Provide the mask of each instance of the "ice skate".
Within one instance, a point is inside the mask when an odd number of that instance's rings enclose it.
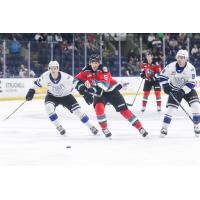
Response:
[[[145,138],[149,138],[148,133],[144,128],[140,128],[142,129],[139,129],[140,134]]]
[[[104,129],[102,129],[102,130],[105,135],[105,137],[111,137],[112,135],[110,131],[106,128]]]
[[[141,112],[144,113],[145,111],[145,107],[142,107]]]
[[[161,138],[165,138],[167,135],[167,129],[163,128],[162,128],[160,132],[161,133],[160,136]]]
[[[159,106],[157,106],[157,111],[160,112],[161,112],[161,107]]]
[[[57,127],[55,128],[61,133],[59,134],[64,135],[66,132],[64,128],[60,125]]]
[[[98,129],[95,128],[97,127],[92,126],[90,129],[93,134],[96,135],[97,135],[98,131],[99,133]]]
[[[199,125],[194,125],[194,128],[195,136],[198,137],[200,136],[200,130]]]

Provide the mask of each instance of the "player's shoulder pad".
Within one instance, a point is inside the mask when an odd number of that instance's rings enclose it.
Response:
[[[70,79],[71,77],[72,76],[68,74],[68,73],[60,71],[62,77],[65,77],[66,79]]]
[[[162,74],[164,74],[166,70],[170,69],[169,68],[169,64],[165,66],[161,71]]]
[[[147,61],[146,63],[145,61],[140,64],[142,66],[147,65]]]
[[[50,73],[50,71],[47,71],[43,73],[43,75],[42,73],[40,77],[43,79],[44,78],[45,78],[49,77]]]
[[[158,61],[157,61],[153,63],[155,66],[160,66],[160,65]]]
[[[164,68],[168,69],[176,67],[176,63],[178,62],[175,61],[170,63]]]
[[[91,67],[88,65],[86,66],[84,66],[81,71],[83,72],[89,70],[90,70]]]
[[[158,60],[154,58],[153,57],[152,64],[153,65],[159,65]]]
[[[99,70],[105,73],[109,72],[109,70],[107,66],[101,65],[100,65],[98,69]]]
[[[194,65],[189,62],[187,62],[187,64],[191,71],[195,71],[195,69]]]

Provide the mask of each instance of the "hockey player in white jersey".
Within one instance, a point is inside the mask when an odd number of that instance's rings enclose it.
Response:
[[[176,55],[176,61],[171,63],[164,68],[160,75],[160,81],[165,93],[169,95],[169,97],[167,103],[167,112],[164,117],[163,124],[161,130],[161,137],[165,137],[167,134],[168,127],[172,119],[172,117],[175,113],[179,106],[178,102],[180,103],[184,98],[187,103],[188,103],[192,110],[194,127],[195,136],[199,137],[200,133],[200,129],[199,125],[200,121],[200,104],[198,96],[195,87],[196,72],[195,68],[192,64],[188,62],[188,52],[185,50],[179,50]],[[173,97],[174,97],[179,101],[177,102],[175,101]]]
[[[62,106],[67,108],[69,111],[75,115],[80,118],[81,122],[85,124],[91,131],[95,136],[98,132],[98,130],[91,124],[88,116],[82,112],[80,105],[78,103],[74,97],[71,93],[73,89],[73,77],[66,73],[59,71],[59,63],[56,61],[50,61],[48,68],[49,70],[43,73],[40,78],[37,79],[34,83],[34,84],[29,90],[26,96],[26,100],[28,101],[32,100],[35,93],[35,90],[39,87],[45,87],[48,89],[47,94],[45,98],[45,107],[49,117],[50,121],[54,124],[56,128],[60,133],[61,135],[65,134],[65,130],[59,122],[58,117],[58,116],[55,111],[55,109],[58,105],[62,105]]]

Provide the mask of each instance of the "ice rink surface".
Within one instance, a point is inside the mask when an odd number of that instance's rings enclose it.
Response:
[[[137,130],[130,125],[120,114],[115,112],[114,108],[110,105],[106,105],[106,111],[109,128],[113,135],[111,140],[104,137],[97,122],[94,111],[92,106],[88,106],[81,97],[76,98],[82,107],[82,108],[89,116],[92,122],[99,128],[100,136],[95,136],[73,115],[67,110],[60,106],[56,109],[59,116],[60,121],[67,131],[66,136],[61,136],[50,122],[45,111],[44,104],[44,100],[34,100],[30,102],[26,102],[11,118],[4,122],[2,120],[24,101],[1,101],[0,104],[0,166],[66,166],[130,166],[134,165],[138,166],[159,165],[183,165],[188,166],[200,164],[200,138],[195,138],[193,130],[193,125],[180,107],[170,126],[167,138],[161,139],[159,136],[163,118],[165,112],[166,96],[162,96],[162,112],[158,113],[156,110],[155,95],[150,95],[145,114],[140,112],[141,106],[142,96],[138,96],[136,101],[133,107],[129,107],[140,120],[145,128],[149,133],[151,139],[145,139],[140,136]],[[133,97],[129,96],[124,96],[128,103],[132,103]],[[190,112],[189,106],[182,101],[182,105]],[[72,148],[65,148],[68,146]]]

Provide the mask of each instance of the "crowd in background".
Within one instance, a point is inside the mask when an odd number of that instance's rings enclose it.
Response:
[[[156,59],[162,67],[175,60],[176,52],[180,49],[188,49],[190,55],[189,60],[196,68],[198,74],[200,74],[200,34],[196,33],[195,34],[177,33],[168,33],[132,34],[134,41],[130,46],[130,34],[101,34],[102,38],[100,41],[100,34],[95,34],[89,33],[85,34],[59,33],[29,33],[19,34],[21,33],[5,34],[0,33],[0,77],[37,77],[44,71],[47,69],[47,65],[51,57],[52,51],[51,45],[53,45],[53,59],[58,60],[62,70],[70,74],[72,73],[72,65],[74,64],[75,74],[85,65],[85,52],[87,49],[87,58],[94,53],[100,53],[100,45],[102,52],[102,59],[104,64],[110,67],[111,72],[115,76],[119,76],[119,62],[121,62],[121,76],[136,76],[139,74],[141,61],[144,57],[146,51],[151,50]],[[121,60],[119,60],[119,39],[121,42]],[[28,69],[28,63],[29,55],[28,50],[30,50],[30,69]],[[140,44],[140,39],[142,36],[142,51]],[[3,42],[6,41],[6,48],[3,48]],[[74,63],[72,60],[72,53],[74,53]],[[165,46],[165,56],[163,49],[163,43]],[[5,72],[2,68],[6,65]],[[6,58],[3,57],[5,52]],[[4,59],[6,61],[4,66]]]

